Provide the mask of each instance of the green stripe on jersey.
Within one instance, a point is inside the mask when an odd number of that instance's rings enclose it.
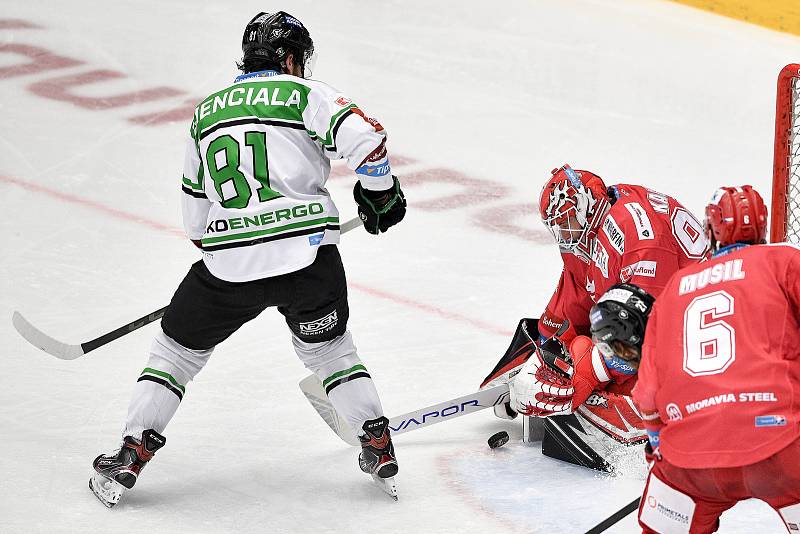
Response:
[[[260,236],[281,233],[300,228],[331,223],[339,224],[339,217],[325,217],[311,220],[292,223],[277,227],[261,230],[252,231],[207,238],[202,239],[201,242],[204,246],[216,243],[241,239],[247,239]]]
[[[185,394],[185,386],[180,384],[168,373],[151,368],[145,368],[140,375],[152,375],[160,377],[168,381],[183,393]]]
[[[324,146],[330,147],[334,145],[333,132],[332,133],[334,126],[342,115],[357,107],[355,104],[350,104],[333,115],[331,119],[326,132],[322,136],[311,130],[307,130],[308,134],[314,139],[320,140]]]
[[[354,373],[360,371],[366,371],[365,365],[361,364],[357,364],[349,369],[337,372],[333,374],[327,378],[323,381],[323,387],[325,387],[331,382],[335,380]]]
[[[236,84],[209,96],[196,107],[192,127],[192,135],[196,140],[202,131],[221,121],[244,117],[257,117],[263,119],[272,119],[303,122],[302,114],[308,104],[309,87],[292,81],[283,81],[267,80],[254,82]]]

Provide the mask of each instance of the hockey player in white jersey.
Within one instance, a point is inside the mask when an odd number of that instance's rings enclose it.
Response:
[[[216,345],[268,307],[277,307],[291,330],[294,349],[304,365],[319,377],[334,408],[348,420],[362,442],[359,467],[393,491],[392,479],[398,469],[388,425],[375,387],[346,327],[349,314],[345,274],[336,245],[339,239],[339,214],[325,187],[332,159],[344,158],[358,176],[353,192],[365,230],[376,235],[403,220],[406,203],[397,178],[392,175],[385,145],[386,133],[378,122],[366,116],[347,96],[324,83],[306,78],[314,48],[310,34],[300,21],[283,12],[259,14],[244,28],[241,74],[231,85],[207,97],[197,106],[189,133],[182,183],[183,218],[187,236],[202,250],[203,258],[192,266],[171,300],[150,350],[149,359],[134,388],[119,450],[96,458],[89,484],[96,496],[110,508],[134,485],[142,469],[165,443],[164,431],[183,398],[187,385],[206,364]]]

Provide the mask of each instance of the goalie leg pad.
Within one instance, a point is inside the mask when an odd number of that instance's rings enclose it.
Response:
[[[512,341],[504,354],[489,374],[483,381],[480,387],[485,388],[509,382],[521,369],[524,364],[534,352],[535,348],[534,336],[538,336],[538,319],[523,318],[519,321]]]
[[[322,382],[323,387],[333,407],[350,425],[355,433],[362,434],[362,427],[365,421],[381,417],[383,412],[376,388],[367,369],[358,356],[350,332],[346,331],[343,335],[337,337],[330,341],[318,343],[308,343],[293,335],[293,345],[298,356],[307,368],[316,374]]]
[[[544,436],[542,440],[542,454],[560,460],[577,465],[604,472],[611,472],[613,467],[585,441],[590,437],[575,414],[568,415],[550,417],[544,420]]]

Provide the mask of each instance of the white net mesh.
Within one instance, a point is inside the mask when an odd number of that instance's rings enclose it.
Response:
[[[792,95],[791,102],[791,130],[789,136],[789,166],[787,196],[786,231],[786,242],[800,244],[800,78],[792,78],[791,91]]]

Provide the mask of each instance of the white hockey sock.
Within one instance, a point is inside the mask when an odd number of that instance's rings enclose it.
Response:
[[[306,367],[319,377],[331,403],[338,413],[349,422],[358,436],[363,434],[362,426],[365,421],[377,418],[384,415],[377,391],[370,375],[358,356],[349,331],[342,335],[328,342],[318,343],[306,343],[293,336],[293,344],[298,355]]]
[[[123,435],[139,438],[144,430],[152,429],[159,433],[163,433],[167,425],[175,413],[185,393],[185,387],[204,366],[214,349],[202,351],[187,349],[159,330],[152,344],[148,364],[141,373],[134,388]]]

